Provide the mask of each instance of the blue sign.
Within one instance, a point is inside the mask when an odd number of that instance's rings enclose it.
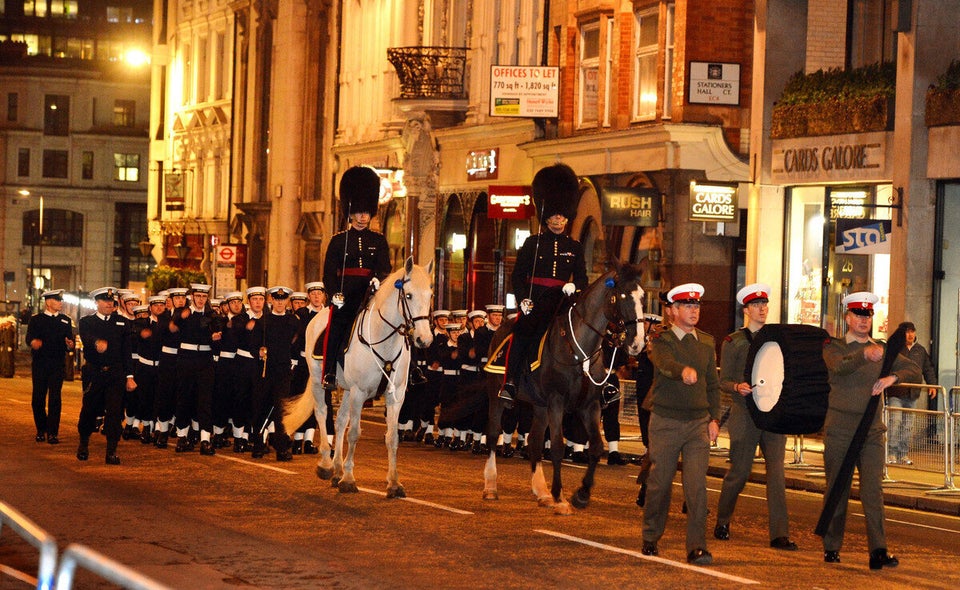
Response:
[[[837,219],[837,225],[835,251],[842,254],[890,254],[890,234],[892,226],[891,220],[862,219]]]

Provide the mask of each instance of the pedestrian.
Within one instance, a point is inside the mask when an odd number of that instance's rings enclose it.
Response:
[[[174,287],[166,290],[165,310],[157,316],[160,333],[161,347],[158,368],[158,381],[153,412],[156,419],[155,432],[155,446],[159,449],[167,449],[170,430],[174,423],[174,415],[176,404],[179,367],[179,350],[181,338],[180,331],[172,329],[174,325],[172,318],[174,311],[186,306],[187,287]]]
[[[43,291],[44,311],[31,317],[28,323],[25,339],[31,350],[32,361],[31,372],[33,389],[32,394],[32,406],[36,432],[35,442],[59,443],[58,433],[61,414],[61,396],[65,370],[67,352],[75,348],[75,334],[73,324],[69,317],[61,312],[63,301],[63,289]]]
[[[844,316],[847,332],[843,338],[833,338],[824,348],[824,359],[829,372],[830,388],[828,407],[824,427],[824,458],[827,491],[832,488],[844,462],[847,451],[872,396],[879,395],[888,387],[899,382],[916,382],[920,377],[919,366],[901,354],[892,364],[892,373],[881,378],[880,374],[886,346],[872,339],[872,319],[878,296],[869,292],[854,292],[843,298]],[[855,460],[859,474],[859,493],[866,524],[870,570],[898,566],[899,560],[888,552],[885,531],[882,483],[884,460],[884,426],[878,411],[874,416],[864,444]],[[849,491],[847,486],[823,537],[824,562],[838,563],[845,529]]]
[[[568,223],[575,219],[579,193],[579,181],[573,170],[564,163],[542,168],[535,176],[532,185],[533,198],[537,204],[540,226],[538,234],[527,238],[518,252],[512,276],[513,293],[520,304],[520,311],[513,329],[506,362],[505,380],[499,395],[507,407],[513,404],[516,394],[517,382],[527,370],[524,365],[530,352],[545,333],[551,320],[556,314],[565,298],[586,287],[588,282],[583,247],[579,242],[565,233]]]
[[[337,366],[342,362],[343,352],[348,344],[350,329],[365,301],[369,289],[376,290],[381,282],[391,271],[389,247],[383,234],[371,230],[369,226],[377,210],[381,186],[380,176],[371,168],[366,166],[355,166],[343,173],[339,188],[339,198],[349,223],[348,228],[332,236],[325,255],[323,281],[326,287],[335,293],[330,300],[330,319],[324,335],[318,340],[322,344],[323,366],[323,388],[335,390]]]
[[[712,337],[696,328],[700,315],[700,305],[704,287],[696,282],[676,286],[668,292],[668,298],[674,308],[672,328],[655,333],[651,347],[651,359],[656,369],[652,391],[652,413],[649,426],[651,464],[643,523],[642,554],[658,555],[658,542],[664,531],[669,511],[673,481],[679,458],[683,459],[682,479],[684,496],[689,511],[686,532],[687,562],[703,566],[712,563],[712,556],[706,546],[706,528],[707,508],[706,479],[711,441],[715,441],[719,432],[720,404],[715,345]]]
[[[789,526],[786,501],[784,463],[786,436],[761,430],[755,425],[747,407],[745,398],[752,393],[752,386],[744,378],[747,357],[754,334],[766,324],[771,287],[763,282],[744,286],[735,296],[742,307],[746,325],[725,338],[721,349],[720,388],[732,397],[732,406],[727,423],[730,439],[729,468],[724,478],[718,505],[714,537],[719,540],[730,540],[730,522],[738,498],[751,472],[758,444],[763,454],[766,474],[766,492],[770,546],[776,549],[794,551],[799,547],[789,537]]]
[[[104,413],[103,427],[106,438],[105,463],[119,466],[120,460],[116,452],[121,432],[123,391],[133,391],[137,387],[134,379],[127,320],[118,314],[114,302],[116,288],[104,287],[90,292],[97,307],[97,312],[80,319],[79,332],[81,340],[84,344],[84,363],[81,373],[83,395],[78,424],[79,443],[76,455],[78,460],[85,461],[89,459],[89,437],[95,430],[97,415]]]
[[[291,379],[291,395],[297,395],[301,394],[312,395],[308,390],[309,370],[307,363],[307,354],[313,352],[304,350],[306,342],[306,329],[311,319],[325,309],[326,293],[322,280],[305,283],[306,304],[293,310],[300,322],[301,328],[297,350],[298,355]],[[318,424],[316,416],[312,414],[294,433],[293,454],[318,454],[319,450],[313,441]],[[334,431],[332,397],[332,391],[328,389],[324,391],[327,410],[326,427],[328,442],[331,446]],[[291,294],[291,305],[295,297]]]
[[[212,442],[213,419],[212,415],[214,380],[213,342],[222,338],[222,326],[214,320],[214,313],[207,305],[211,286],[203,283],[191,283],[192,302],[190,306],[176,309],[172,315],[172,330],[179,332],[181,337],[178,361],[178,377],[175,416],[178,441],[175,451],[179,453],[193,451],[198,430],[201,455],[209,456],[216,454]]]
[[[921,389],[893,386],[887,389],[885,398],[888,407],[905,409],[908,411],[896,410],[888,412],[888,453],[887,462],[893,464],[913,465],[913,461],[909,458],[909,449],[913,435],[915,415],[909,411],[917,408]],[[937,385],[937,374],[929,355],[923,346],[917,343],[916,328],[914,322],[903,322],[897,327],[905,330],[906,348],[903,354],[912,360],[920,367],[923,377],[923,382],[929,385]],[[937,395],[937,388],[930,387],[926,392],[932,401]]]
[[[165,309],[165,296],[157,295],[148,297],[148,303],[146,317],[136,318],[133,323],[136,328],[134,342],[136,355],[135,370],[135,380],[137,384],[135,395],[137,412],[136,418],[142,426],[140,438],[142,444],[150,444],[154,442],[154,412],[159,376],[159,360],[161,352],[161,330],[159,320]]]

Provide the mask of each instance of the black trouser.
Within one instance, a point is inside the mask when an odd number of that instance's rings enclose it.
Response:
[[[254,425],[251,413],[252,407],[252,393],[256,382],[261,379],[262,363],[255,359],[237,354],[237,380],[234,388],[230,393],[228,402],[229,408],[229,416],[232,420],[234,427],[246,429],[247,433],[256,432],[260,425]]]
[[[212,423],[214,427],[225,428],[230,417],[231,402],[233,393],[237,386],[240,364],[236,357],[228,358],[222,356],[215,362],[214,375],[213,397],[211,407]]]
[[[83,388],[82,405],[78,422],[78,433],[82,442],[88,441],[91,433],[95,431],[96,420],[100,415],[104,416],[104,431],[107,441],[108,454],[115,450],[121,432],[122,412],[122,404],[125,379],[121,367],[97,367],[86,363],[82,370],[82,382]]]
[[[176,428],[181,429],[189,428],[195,418],[198,422],[201,430],[208,432],[212,431],[212,405],[214,378],[214,371],[213,362],[211,356],[195,355],[185,355],[181,353],[178,363],[178,387],[176,399]]]
[[[331,318],[323,338],[323,371],[324,375],[331,374],[336,374],[337,364],[342,362],[343,352],[348,343],[349,332],[356,316],[351,314],[343,309],[338,309],[334,307]]]
[[[262,445],[262,433],[272,420],[275,428],[273,440],[273,446],[279,452],[286,450],[290,446],[290,441],[284,429],[283,422],[282,400],[289,397],[290,385],[290,376],[289,365],[285,368],[278,366],[274,367],[268,364],[264,379],[258,374],[253,385],[251,399],[251,412],[253,423],[253,439],[255,445]]]
[[[158,386],[159,372],[157,367],[138,362],[135,371],[135,379],[137,387],[134,393],[136,401],[134,416],[144,422],[152,422],[155,417],[154,412],[156,393]]]
[[[545,292],[535,304],[532,313],[526,314],[520,313],[512,330],[512,338],[507,358],[506,379],[516,381],[524,372],[524,363],[529,361],[528,356],[531,350],[535,348],[547,330],[551,321],[556,314],[563,300],[563,293],[558,289],[552,289]]]
[[[47,433],[52,436],[58,435],[61,414],[62,384],[64,379],[65,359],[35,357],[32,363],[32,408],[37,433]]]
[[[175,410],[178,370],[178,354],[161,353],[158,371],[157,387],[153,414],[159,422],[169,422],[172,418]]]
[[[440,392],[443,376],[442,371],[428,370],[424,371],[427,381],[422,388],[422,393],[417,401],[417,416],[421,422],[425,422],[428,424],[433,424],[436,416],[436,409],[439,404],[440,398]]]

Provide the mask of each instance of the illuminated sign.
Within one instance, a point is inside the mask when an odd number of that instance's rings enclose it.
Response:
[[[541,117],[557,118],[559,113],[559,67],[550,67],[492,65],[491,69],[490,100],[490,116]]]
[[[481,150],[472,150],[467,154],[466,161],[466,171],[468,180],[494,180],[498,178],[499,162],[499,148],[492,148]]]
[[[534,210],[532,198],[532,191],[530,186],[505,185],[491,185],[488,189],[488,197],[487,218],[492,219],[526,219],[533,215]]]
[[[659,224],[661,196],[659,191],[653,188],[633,187],[603,187],[600,192],[600,196],[603,224],[608,225],[653,227]]]
[[[164,186],[165,208],[168,211],[184,211],[185,199],[184,174],[177,172],[172,172],[163,174],[164,180]]]
[[[736,220],[738,201],[737,196],[738,188],[736,183],[723,184],[719,183],[699,184],[695,181],[691,181],[690,188],[690,220],[695,221],[730,222]]]

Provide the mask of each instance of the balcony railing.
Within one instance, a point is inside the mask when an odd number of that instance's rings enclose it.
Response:
[[[466,98],[464,88],[464,77],[467,47],[401,47],[387,49],[388,59],[397,72],[401,88],[400,99],[442,99],[461,100]]]

